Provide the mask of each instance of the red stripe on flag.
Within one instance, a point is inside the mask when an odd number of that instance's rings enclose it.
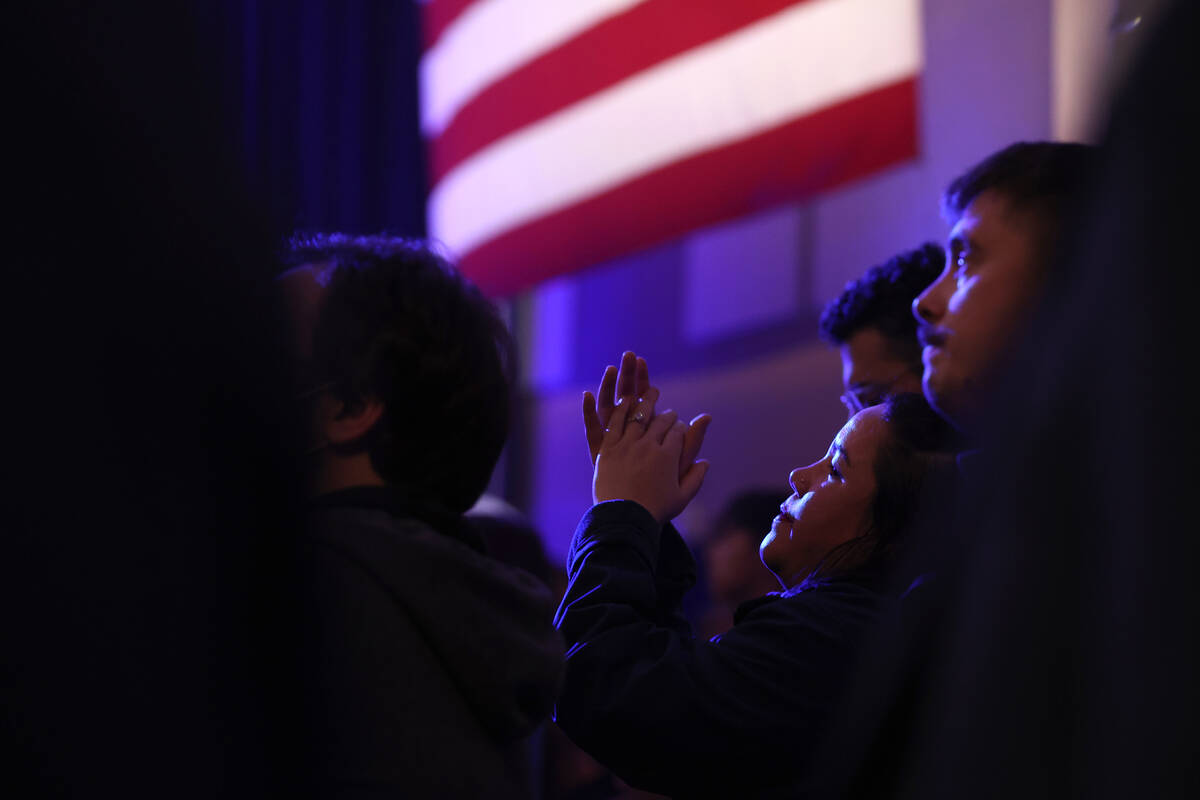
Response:
[[[741,141],[675,163],[498,236],[462,256],[461,269],[489,295],[509,295],[571,270],[601,262],[674,238],[691,230],[783,202],[801,199],[914,156],[917,152],[916,106],[917,84],[915,77],[881,88]]]
[[[809,0],[651,0],[600,23],[497,80],[460,109],[444,131],[429,144],[430,172],[434,184],[465,159],[494,141],[560,109],[690,49],[718,39],[773,14]]]
[[[422,11],[422,21],[424,49],[428,50],[435,45],[447,27],[454,22],[467,7],[473,4],[476,0],[431,0],[424,7]]]

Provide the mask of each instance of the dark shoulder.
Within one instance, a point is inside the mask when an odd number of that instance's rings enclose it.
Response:
[[[757,621],[819,621],[858,626],[892,612],[897,606],[898,600],[870,585],[851,581],[832,581],[803,589],[771,594],[748,601],[738,608],[735,618],[735,624]]]
[[[398,516],[383,509],[363,507],[342,506],[316,508],[309,511],[305,534],[313,541],[333,544],[346,539],[379,537],[404,539],[414,537],[418,538],[437,535],[436,531],[429,525],[417,519]]]
[[[739,653],[757,663],[772,664],[783,670],[800,670],[814,679],[834,681],[840,679],[855,662],[862,643],[877,631],[892,632],[898,630],[897,600],[866,585],[831,584],[767,596],[743,605],[739,610],[733,628],[710,641],[724,653]]]
[[[330,542],[359,536],[368,540],[381,537],[384,542],[394,544],[408,536],[424,537],[433,534],[461,544],[482,554],[488,552],[479,530],[459,514],[453,513],[396,486],[358,486],[327,493],[314,498],[309,505],[309,534]]]

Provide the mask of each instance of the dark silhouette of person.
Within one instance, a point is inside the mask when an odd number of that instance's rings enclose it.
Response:
[[[446,261],[420,241],[323,233],[293,240],[288,259],[297,266],[279,278],[293,316],[294,343],[304,378],[310,509],[300,556],[305,651],[302,656],[316,782],[324,796],[525,798],[535,785],[527,738],[549,714],[562,671],[562,641],[550,623],[554,602],[544,582],[487,554],[483,536],[464,516],[484,491],[508,433],[511,341],[494,307]]]
[[[952,542],[940,538],[932,544],[949,550],[942,579],[944,613],[918,643],[921,652],[895,669],[887,648],[872,652],[873,664],[856,682],[860,706],[847,712],[844,734],[832,738],[825,777],[813,796],[870,797],[1188,797],[1200,790],[1193,766],[1200,737],[1200,697],[1194,677],[1200,667],[1196,620],[1200,599],[1192,573],[1198,555],[1186,455],[1198,444],[1177,390],[1197,344],[1189,319],[1197,290],[1189,231],[1197,214],[1197,115],[1182,93],[1196,75],[1200,7],[1180,1],[1140,21],[1151,29],[1131,72],[1122,81],[1105,130],[1094,178],[1066,220],[1029,327],[993,379],[981,410],[967,414],[982,448]]]
[[[0,558],[5,630],[4,748],[9,760],[2,791],[8,796],[215,797],[297,796],[305,787],[295,748],[290,648],[276,604],[287,595],[286,570],[277,555],[295,523],[280,392],[287,376],[278,367],[275,320],[264,310],[273,274],[274,242],[233,156],[234,125],[207,59],[219,42],[197,29],[188,3],[95,5],[53,0],[10,9],[4,95],[19,109],[8,132],[9,248],[0,318],[5,346],[5,450],[3,484],[5,557]]]

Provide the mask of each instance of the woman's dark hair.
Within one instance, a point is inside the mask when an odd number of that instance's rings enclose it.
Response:
[[[448,262],[421,241],[385,236],[317,235],[292,239],[286,259],[292,264],[319,264],[327,293],[315,326],[310,378],[316,385],[325,386],[351,410],[372,396],[381,400],[386,411],[363,440],[373,466],[389,485],[411,494],[413,500],[458,513],[470,508],[485,489],[509,432],[513,347],[510,335],[494,306]]]
[[[930,503],[944,502],[957,476],[956,455],[961,448],[961,438],[954,428],[933,410],[921,393],[904,393],[889,397],[884,403],[883,419],[888,425],[888,435],[875,458],[876,493],[871,508],[871,526],[865,534],[833,548],[805,581],[815,581],[835,573],[861,569],[874,569],[894,562],[904,549],[919,512]]]

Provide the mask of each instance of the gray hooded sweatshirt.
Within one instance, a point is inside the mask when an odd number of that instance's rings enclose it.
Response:
[[[352,489],[323,497],[312,511],[301,563],[304,594],[306,699],[313,743],[313,769],[321,796],[351,797],[526,798],[537,795],[527,739],[551,710],[563,671],[563,644],[552,624],[554,602],[547,588],[532,576],[483,554],[481,543],[458,516],[416,513],[387,489]]]

